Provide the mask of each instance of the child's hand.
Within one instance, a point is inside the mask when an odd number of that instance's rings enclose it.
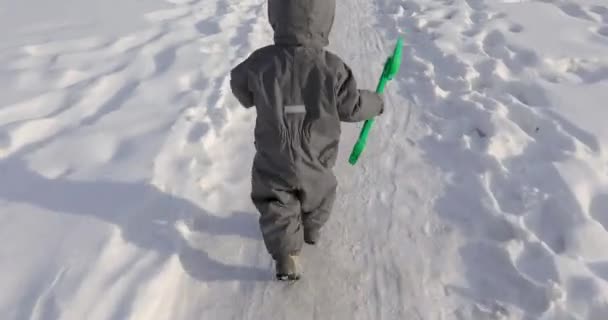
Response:
[[[378,115],[382,115],[384,112],[385,107],[384,96],[385,95],[381,94],[375,93],[378,95],[381,105],[380,110],[378,114]]]

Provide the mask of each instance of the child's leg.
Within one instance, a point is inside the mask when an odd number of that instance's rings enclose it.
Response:
[[[304,228],[304,237],[306,242],[313,244],[317,241],[320,230],[328,220],[332,210],[336,198],[337,182],[333,173],[327,172],[325,175],[315,180],[302,191],[302,217]]]
[[[295,193],[287,188],[280,187],[280,182],[274,181],[270,178],[257,174],[254,169],[252,184],[251,199],[261,215],[259,219],[260,227],[267,250],[272,257],[276,260],[292,255],[298,255],[302,248],[303,244],[303,232],[301,224],[301,207],[300,202]]]

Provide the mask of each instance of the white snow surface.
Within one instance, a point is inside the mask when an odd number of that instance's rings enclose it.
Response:
[[[341,56],[353,69],[361,87],[373,89],[399,34],[405,38],[402,70],[386,89],[386,113],[377,119],[368,146],[357,166],[345,161],[362,124],[344,124],[341,151],[336,171],[340,183],[338,201],[318,247],[306,246],[302,254],[303,279],[293,285],[273,281],[273,263],[265,251],[257,223],[258,214],[249,199],[255,111],[240,107],[229,90],[229,70],[255,49],[273,42],[266,16],[266,0],[21,0],[0,2],[0,320],[195,319],[479,319],[608,320],[608,2],[600,0],[340,0],[329,49]]]

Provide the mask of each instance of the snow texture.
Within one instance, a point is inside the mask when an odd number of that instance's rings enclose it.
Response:
[[[249,199],[255,111],[242,109],[230,93],[228,71],[252,51],[273,41],[264,0],[41,1],[0,1],[0,315],[2,320],[141,319],[483,319],[608,320],[608,108],[608,4],[603,0],[339,0],[330,48],[351,66],[361,87],[374,88],[385,59],[400,34],[405,40],[402,70],[385,90],[386,112],[376,122],[367,148],[356,167],[346,161],[361,124],[346,124],[336,173],[340,184],[337,205],[317,247],[306,247],[302,255],[303,280],[291,285],[273,281],[273,263],[265,251],[257,223],[258,216]]]

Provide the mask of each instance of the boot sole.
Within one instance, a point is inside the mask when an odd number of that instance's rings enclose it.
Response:
[[[315,240],[316,241],[310,240],[305,240],[305,244],[306,243],[310,245],[316,245],[317,241]]]
[[[285,275],[281,274],[277,274],[275,278],[279,281],[296,281],[300,279],[301,277],[300,275],[294,274],[289,274]]]

